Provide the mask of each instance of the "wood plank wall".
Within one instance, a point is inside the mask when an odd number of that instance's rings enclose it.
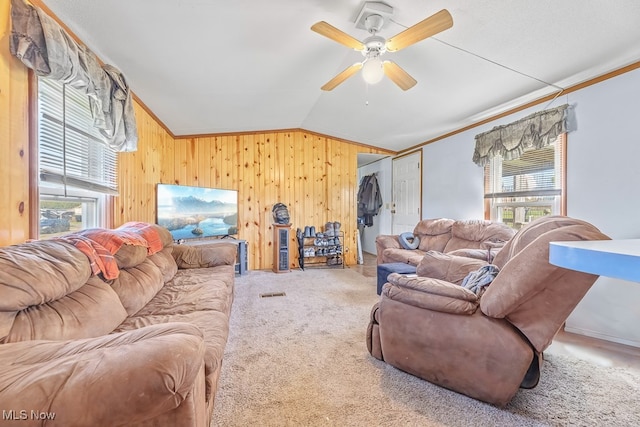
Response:
[[[270,269],[273,265],[273,219],[271,210],[275,203],[282,202],[288,206],[292,224],[291,243],[291,268],[297,267],[295,229],[313,224],[319,231],[327,221],[339,221],[345,234],[345,260],[347,265],[356,263],[357,153],[386,153],[373,148],[299,130],[225,135],[172,140],[155,121],[140,109],[136,109],[140,131],[139,150],[134,153],[120,153],[120,195],[115,204],[115,226],[130,220],[156,221],[155,193],[157,182],[239,190],[239,238],[247,240],[250,269]]]
[[[26,67],[17,59],[10,54],[9,49],[10,19],[10,1],[1,1],[0,6],[0,201],[0,246],[23,242],[29,238],[29,166],[28,121],[28,73]]]
[[[286,203],[291,214],[292,230],[291,247],[295,255],[295,229],[310,224],[319,229],[328,221],[339,221],[345,234],[346,262],[353,265],[356,261],[356,233],[357,153],[392,154],[374,148],[298,130],[177,139],[173,138],[152,115],[136,102],[135,109],[139,134],[139,148],[137,152],[120,154],[119,177],[120,193],[113,205],[113,227],[134,220],[154,222],[156,217],[156,183],[166,183],[235,189],[239,190],[239,237],[247,240],[251,269],[270,269],[273,264],[272,205],[278,202]],[[0,201],[0,245],[20,243],[30,238],[29,231],[29,89],[27,68],[9,53],[10,1],[1,1],[0,8]],[[291,267],[297,267],[297,257],[291,255]]]

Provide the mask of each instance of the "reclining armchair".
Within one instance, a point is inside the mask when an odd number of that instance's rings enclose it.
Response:
[[[373,308],[367,334],[367,345],[371,355],[399,369],[438,385],[503,408],[521,388],[532,388],[537,385],[543,360],[542,355],[571,312],[596,280],[597,276],[553,266],[549,262],[549,243],[554,241],[610,239],[589,223],[567,217],[551,216],[536,220],[520,230],[503,248],[492,262],[499,270],[490,285],[475,293],[460,284],[467,274],[487,264],[483,261],[434,252],[427,253],[417,270],[418,277],[390,274],[379,301]]]

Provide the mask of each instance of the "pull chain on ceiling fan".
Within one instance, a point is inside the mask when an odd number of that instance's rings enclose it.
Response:
[[[366,2],[361,16],[366,9],[367,5],[371,5],[373,11],[364,18],[364,27],[371,35],[362,42],[347,34],[324,21],[320,21],[312,26],[310,29],[347,47],[360,51],[366,57],[363,61],[352,65],[341,72],[320,88],[326,91],[332,90],[347,79],[362,69],[363,78],[370,84],[374,84],[380,81],[385,75],[403,90],[408,90],[418,82],[396,63],[388,60],[382,61],[381,56],[386,52],[396,52],[454,26],[450,12],[444,9],[405,30],[393,37],[386,40],[377,34],[384,26],[385,20],[383,15],[375,12],[376,8],[384,7],[392,11],[390,7],[382,3],[372,2]]]

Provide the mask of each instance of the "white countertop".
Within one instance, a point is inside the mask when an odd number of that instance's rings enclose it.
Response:
[[[613,240],[579,241],[557,242],[550,242],[549,263],[566,268],[598,275],[633,281],[640,282],[640,239],[617,239]]]

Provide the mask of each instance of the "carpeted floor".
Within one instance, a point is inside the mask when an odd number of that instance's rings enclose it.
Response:
[[[211,426],[571,426],[625,426],[640,425],[640,374],[620,368],[606,368],[564,356],[547,355],[540,384],[533,390],[521,390],[507,408],[503,410],[431,384],[402,372],[370,356],[366,350],[365,337],[371,306],[377,301],[375,277],[367,277],[348,269],[318,269],[279,274],[263,271],[252,271],[236,279],[236,295],[231,318],[231,327]],[[285,296],[260,297],[264,294],[284,292]]]

